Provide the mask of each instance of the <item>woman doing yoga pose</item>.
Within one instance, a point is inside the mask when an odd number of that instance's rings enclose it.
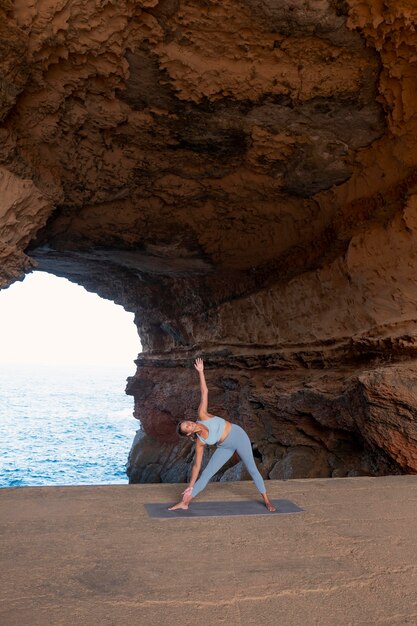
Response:
[[[168,510],[187,509],[191,500],[199,494],[206,486],[209,481],[226,462],[237,452],[251,476],[268,510],[272,512],[276,510],[267,496],[264,481],[256,466],[249,437],[241,427],[222,418],[208,413],[208,390],[205,379],[203,359],[197,358],[194,365],[199,374],[200,382],[201,399],[198,411],[198,418],[197,422],[186,420],[182,421],[178,424],[177,433],[183,436],[197,435],[198,440],[196,444],[195,459],[191,474],[191,478],[188,488],[184,491],[182,500]],[[205,445],[216,445],[217,448],[197,481],[200,472]]]

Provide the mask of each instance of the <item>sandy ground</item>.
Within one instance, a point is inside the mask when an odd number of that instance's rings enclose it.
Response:
[[[305,509],[304,514],[161,520],[150,519],[143,507],[144,502],[173,502],[181,490],[179,485],[141,485],[127,486],[18,488],[0,490],[1,567],[0,572],[0,623],[4,626],[130,625],[151,626],[278,625],[282,626],[417,625],[417,476],[376,478],[324,479],[267,482],[271,498],[288,498]],[[251,482],[211,484],[199,499],[249,499],[257,496]]]

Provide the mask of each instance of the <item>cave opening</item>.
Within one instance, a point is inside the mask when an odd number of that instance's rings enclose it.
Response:
[[[45,272],[34,272],[0,292],[0,408],[0,487],[24,486],[127,483],[126,458],[139,423],[134,419],[132,399],[125,394],[126,379],[135,367],[133,362],[141,348],[132,313],[68,280]]]

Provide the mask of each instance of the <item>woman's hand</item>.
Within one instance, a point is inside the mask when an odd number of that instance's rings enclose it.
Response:
[[[196,358],[194,365],[195,369],[197,370],[199,375],[200,389],[201,398],[198,410],[198,415],[200,420],[209,418],[210,416],[208,413],[208,390],[205,378],[204,369],[204,364],[202,358]]]
[[[182,495],[186,498],[191,496],[192,494],[192,487],[187,487],[182,493]]]
[[[202,358],[198,358],[195,360],[194,367],[198,370],[196,371],[203,372],[204,370],[204,365],[203,360]]]

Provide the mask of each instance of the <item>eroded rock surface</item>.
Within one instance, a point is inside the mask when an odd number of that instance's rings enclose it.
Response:
[[[252,437],[259,466],[266,477],[336,476],[417,471],[414,377],[416,372],[417,166],[417,7],[409,0],[302,0],[268,1],[126,0],[116,3],[70,1],[26,4],[17,0],[0,3],[0,260],[0,286],[6,286],[35,267],[66,277],[134,312],[144,351],[126,390],[135,397],[135,413],[144,429],[130,454],[129,474],[134,481],[173,481],[186,479],[193,458],[189,442],[178,443],[174,425],[183,416],[194,418],[199,396],[191,360],[198,354],[205,356],[213,410],[242,424]],[[243,476],[235,458],[224,478]]]

